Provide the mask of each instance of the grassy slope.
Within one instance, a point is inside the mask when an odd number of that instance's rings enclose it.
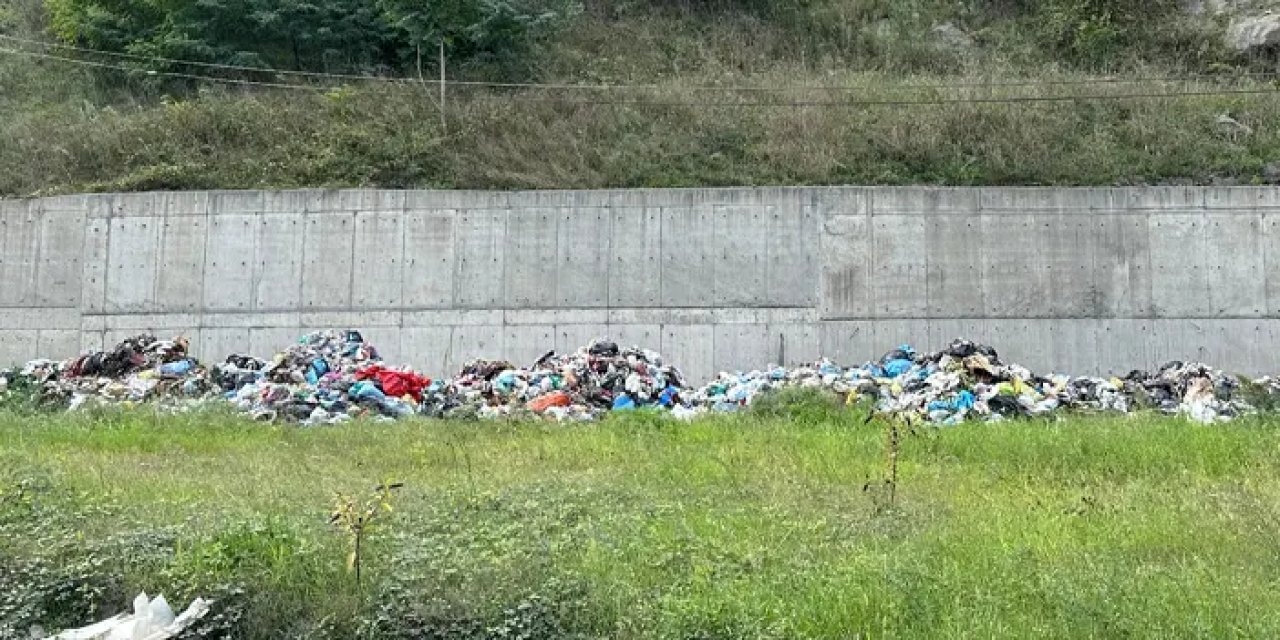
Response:
[[[169,101],[148,81],[90,74],[58,62],[0,58],[0,195],[96,190],[342,186],[478,188],[573,188],[785,184],[1122,184],[1158,182],[1257,181],[1265,164],[1280,158],[1277,103],[1272,94],[1131,101],[805,108],[742,108],[698,105],[709,102],[957,99],[1274,88],[1265,81],[1146,82],[922,91],[921,86],[1016,78],[1042,82],[1237,72],[1251,67],[1219,49],[1221,25],[1171,16],[1146,21],[1118,46],[1072,53],[1046,46],[1044,21],[938,0],[815,0],[802,15],[753,14],[721,2],[716,10],[653,9],[653,3],[590,3],[591,10],[521,60],[515,77],[553,82],[657,83],[657,88],[620,93],[455,90],[444,131],[433,99],[416,88],[350,87],[328,96],[286,91],[244,92],[210,85],[197,96]],[[928,36],[933,25],[953,20],[972,32],[977,46],[965,53],[940,47]],[[702,85],[790,87],[780,94],[709,92],[693,88]],[[39,35],[40,12],[28,9],[9,30]],[[497,77],[494,70],[459,66],[454,75],[475,80]],[[564,104],[561,100],[647,101],[676,105]],[[855,87],[844,93],[798,89],[814,85]],[[1215,124],[1224,112],[1252,129]]]
[[[177,550],[124,569],[131,587],[185,593],[173,581],[196,586],[239,580],[254,597],[248,620],[253,637],[279,637],[282,627],[316,635],[305,623],[329,616],[343,637],[353,616],[369,616],[342,570],[342,546],[323,524],[334,491],[358,491],[387,477],[407,482],[394,522],[375,547],[378,600],[450,618],[500,619],[504,609],[538,594],[562,629],[609,637],[1009,637],[1268,637],[1280,632],[1275,540],[1280,533],[1280,456],[1274,418],[1214,428],[1152,418],[960,427],[905,439],[898,509],[877,513],[878,492],[863,487],[881,477],[883,434],[854,416],[812,411],[795,416],[718,419],[685,426],[636,418],[594,426],[431,424],[362,425],[302,431],[217,418],[61,417],[36,422],[0,416],[0,474],[10,490],[21,478],[42,479],[26,500],[0,500],[0,556],[52,553],[28,528],[35,508],[46,530],[71,521],[88,542],[127,532],[176,526]],[[395,596],[388,585],[402,585],[410,595]]]

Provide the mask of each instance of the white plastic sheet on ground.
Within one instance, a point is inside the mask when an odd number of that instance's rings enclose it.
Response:
[[[162,595],[150,600],[144,592],[134,599],[132,613],[124,613],[109,619],[84,627],[65,631],[53,636],[53,640],[166,640],[175,636],[206,614],[210,603],[198,597],[182,614],[175,615]]]

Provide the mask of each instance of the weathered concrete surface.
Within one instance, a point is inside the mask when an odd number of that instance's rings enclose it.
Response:
[[[440,375],[479,355],[529,360],[548,348],[569,349],[599,335],[658,348],[698,379],[720,369],[809,360],[824,354],[847,362],[865,360],[902,341],[930,349],[961,335],[988,342],[1029,367],[1083,373],[1119,372],[1177,358],[1196,358],[1245,373],[1280,372],[1274,353],[1280,345],[1280,188],[975,189],[895,188],[730,189],[567,192],[462,192],[327,190],[90,195],[0,202],[0,365],[102,347],[139,330],[188,335],[206,358],[241,350],[266,355],[310,328],[360,327],[389,357]]]

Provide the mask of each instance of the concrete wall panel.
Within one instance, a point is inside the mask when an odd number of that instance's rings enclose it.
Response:
[[[80,349],[79,353],[87,353],[101,351],[105,350],[105,330],[83,330],[79,332],[80,334]],[[194,343],[199,345],[200,343]]]
[[[664,207],[662,211],[662,263],[661,268],[662,292],[659,306],[680,307],[700,307],[715,306],[710,302],[716,298],[716,272],[717,248],[723,246],[716,237],[715,212],[711,209]]]
[[[602,207],[561,209],[557,226],[556,295],[553,306],[566,309],[588,309],[609,307],[609,285],[611,281],[612,226],[613,216],[609,210]]]
[[[1101,317],[1134,318],[1150,317],[1152,313],[1152,291],[1149,225],[1146,214],[1138,215],[1105,215],[1089,216],[1088,221],[1095,229],[1093,250],[1094,256],[1094,279],[1097,290],[1097,315]]]
[[[899,215],[885,216],[877,215],[872,218],[871,228],[872,258],[870,283],[873,315],[877,318],[925,318],[928,312],[926,229],[927,219],[918,215]]]
[[[1119,319],[1104,319],[1097,321],[1093,333],[1096,343],[1097,365],[1090,368],[1097,374],[1109,376],[1123,376],[1133,369],[1146,369],[1152,365],[1153,358],[1151,345],[1153,332],[1151,320]]]
[[[248,329],[249,353],[264,358],[269,358],[296,342],[297,340],[306,330],[300,327],[255,327]]]
[[[94,211],[90,208],[89,217],[86,221],[82,250],[83,257],[81,283],[80,308],[85,313],[101,313],[105,311],[110,225],[109,219],[94,216]]]
[[[768,306],[779,303],[767,298],[767,281],[768,247],[773,240],[769,235],[773,208],[754,206],[714,206],[714,234],[711,243],[704,248],[711,259],[711,270],[714,280],[712,295],[702,306],[732,307]]]
[[[31,329],[7,329],[0,332],[0,363],[19,364],[38,358],[54,358],[65,357],[58,354],[43,354],[38,351],[38,331]]]
[[[659,306],[662,293],[663,260],[662,237],[662,211],[660,207],[619,207],[612,210],[610,239],[611,257],[608,273],[608,304],[613,307],[648,307]],[[1280,282],[1276,289],[1280,292]]]
[[[639,346],[645,348],[655,348],[652,346],[661,344],[663,329],[661,324],[637,323],[625,323],[623,324],[608,324],[607,329],[607,335],[602,336],[615,342],[621,347]]]
[[[1204,214],[1180,214],[1152,215],[1148,223],[1152,269],[1153,313],[1156,317],[1173,317],[1202,318],[1211,317],[1211,303],[1209,295],[1209,276],[1212,265],[1207,263],[1207,224]]]
[[[505,283],[504,250],[506,242],[507,209],[477,209],[460,211],[456,219],[456,270],[454,280],[454,307],[465,309],[501,308],[505,302],[504,287]]]
[[[1155,319],[1152,324],[1153,332],[1152,357],[1151,366],[1153,368],[1174,360],[1200,360],[1199,349],[1203,346],[1198,343],[1204,336],[1200,324],[1204,320],[1179,320]]]
[[[262,214],[257,220],[252,282],[253,288],[253,308],[262,311],[296,311],[301,304],[306,218],[302,213]]]
[[[353,235],[355,226],[355,213],[307,213],[304,228],[304,262],[301,293],[304,309],[311,310],[342,309],[351,308],[353,299],[354,255]]]
[[[1258,348],[1258,344],[1264,344],[1269,337],[1263,324],[1255,319],[1230,318],[1213,321],[1208,328],[1211,337],[1204,342],[1206,349],[1203,355],[1203,361],[1207,363],[1231,363],[1231,372],[1264,371],[1277,369],[1275,360],[1267,350]]]
[[[963,319],[930,319],[928,325],[928,342],[919,346],[931,350],[940,350],[956,339],[966,339],[987,344],[992,344],[989,335],[988,321],[984,319],[967,318]]]
[[[579,348],[587,346],[594,340],[605,338],[610,333],[608,325],[601,323],[561,323],[554,326],[556,332],[554,346],[557,353],[564,354],[574,353]]]
[[[117,313],[136,313],[155,309],[157,276],[160,268],[162,219],[145,217],[128,217],[112,219],[109,247],[106,294],[106,311]]]
[[[204,265],[207,242],[207,219],[203,216],[189,216],[167,215],[163,220],[160,236],[160,263],[156,275],[155,298],[155,310],[169,312],[182,312],[189,313],[199,311],[203,303]]]
[[[984,214],[979,217],[981,222],[982,296],[986,316],[993,318],[1019,318],[1038,317],[1044,314],[1044,306],[1048,296],[1052,294],[1045,276],[1044,257],[1041,251],[1041,229],[1037,227],[1034,217],[1024,215]]]
[[[1046,371],[1063,368],[1051,362],[1049,350],[1051,346],[1046,343],[1051,338],[1043,332],[1037,319],[1016,319],[1002,318],[989,320],[987,325],[990,344],[996,348],[999,355],[1003,361],[1020,363],[1035,370]]]
[[[21,206],[11,205],[0,211],[4,216],[0,221],[0,272],[0,306],[20,306],[35,305],[37,298],[36,289],[41,237],[40,217],[36,207],[23,202]]]
[[[371,211],[358,213],[355,217],[354,251],[353,255],[354,267],[352,290],[353,308],[391,308],[401,305],[403,295],[402,284],[403,272],[402,265],[405,245],[404,216],[402,211]]]
[[[811,323],[771,323],[767,325],[767,335],[769,339],[777,341],[776,351],[770,362],[789,366],[813,362],[822,356],[819,331],[815,324]]]
[[[508,359],[505,343],[506,334],[501,324],[477,324],[475,325],[458,325],[453,328],[451,337],[452,341],[447,370],[457,372],[467,361],[479,358],[494,359],[499,358]]]
[[[506,238],[504,253],[505,277],[505,308],[535,308],[544,309],[554,307],[557,295],[558,253],[558,225],[562,215],[562,210],[550,208],[512,209],[507,217]]]
[[[864,360],[877,359],[887,351],[903,344],[910,345],[918,350],[929,350],[928,339],[930,321],[925,319],[896,319],[878,321],[872,325],[872,331],[873,341],[871,345],[871,352]]]
[[[765,250],[767,255],[765,288],[761,298],[770,306],[815,306],[819,297],[818,261],[820,256],[820,247],[816,239],[819,233],[819,214],[815,206],[801,204],[793,200],[781,206],[770,208],[766,214]]]
[[[404,253],[402,265],[402,306],[406,308],[450,308],[453,303],[455,263],[455,225],[456,210],[433,210],[429,211],[410,211],[405,215],[404,230]]]
[[[713,364],[716,370],[724,371],[763,369],[777,358],[779,342],[777,337],[770,334],[768,325],[755,323],[745,324],[732,323],[715,325],[713,329]]]
[[[1037,366],[1041,368],[1050,367],[1059,371],[1069,373],[1090,370],[1098,360],[1097,350],[1098,342],[1095,331],[1099,321],[1091,319],[1039,319],[1032,322],[1034,336],[1042,337],[1044,353]]]
[[[269,199],[275,202],[280,202],[289,196],[284,194],[296,194],[300,192],[281,192],[280,197],[269,191],[214,191],[208,193],[208,212],[213,215],[254,215],[267,211],[267,203]]]
[[[1260,276],[1265,280],[1265,292],[1266,304],[1264,316],[1280,316],[1280,213],[1264,213],[1261,226],[1263,232],[1261,237],[1263,270]]]
[[[522,366],[531,366],[535,360],[547,352],[555,349],[556,341],[556,328],[551,325],[506,325],[505,330],[505,346],[504,355],[515,363]]]
[[[1206,218],[1205,274],[1208,281],[1209,316],[1225,318],[1258,317],[1264,315],[1267,301],[1266,290],[1266,270],[1263,241],[1265,228],[1261,214],[1245,211],[1228,215],[1213,215]]]
[[[427,326],[425,327],[405,327],[400,330],[400,357],[403,363],[410,364],[429,376],[435,378],[451,376],[457,372],[446,368],[452,342],[452,326]]]
[[[694,381],[706,381],[718,373],[715,367],[715,352],[714,329],[713,325],[685,325],[673,326],[669,325],[664,327],[659,348],[667,363],[676,366],[690,384],[702,384]]]
[[[1045,318],[1089,318],[1100,316],[1101,296],[1095,281],[1095,249],[1099,232],[1090,216],[1057,213],[1033,216],[1034,225],[1038,233],[1043,281],[1047,284],[1042,300],[1041,309]]]
[[[406,351],[403,342],[404,335],[402,326],[397,325],[376,325],[372,326],[363,326],[360,330],[364,339],[378,350],[379,354],[385,361],[394,365],[405,365],[416,366],[413,362],[406,359],[405,355]]]
[[[44,207],[40,217],[40,236],[39,263],[36,273],[35,297],[37,305],[43,307],[74,307],[79,306],[83,289],[82,279],[84,268],[82,257],[87,213],[84,208],[67,210]]]
[[[196,354],[207,363],[215,363],[223,361],[229,355],[236,353],[254,355],[260,357],[270,357],[276,351],[286,346],[285,344],[270,346],[270,353],[262,353],[252,352],[250,348],[250,329],[242,327],[222,328],[207,327],[202,329],[200,339],[192,344],[198,344],[200,349]]]
[[[873,316],[871,288],[874,276],[872,270],[873,259],[870,240],[871,224],[865,215],[834,215],[825,218],[820,239],[820,257],[822,266],[819,279],[821,317],[828,320],[868,318]]]
[[[203,276],[203,308],[207,311],[247,311],[252,308],[254,284],[254,267],[257,251],[259,216],[255,214],[235,214],[231,215],[211,215],[208,223]]]
[[[928,220],[925,230],[924,250],[927,256],[926,282],[928,301],[928,318],[967,317],[981,317],[984,313],[982,278],[982,254],[981,219],[976,216],[938,216]]]
[[[820,352],[823,357],[827,357],[844,366],[860,364],[872,358],[875,351],[879,346],[875,340],[873,327],[874,323],[870,321],[834,321],[823,322],[818,326]]]

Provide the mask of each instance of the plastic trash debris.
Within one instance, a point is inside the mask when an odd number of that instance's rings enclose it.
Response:
[[[568,407],[572,404],[572,399],[567,392],[557,390],[538,397],[528,403],[530,410],[536,413],[542,413],[553,407],[561,408]]]
[[[538,414],[559,420],[591,419],[613,409],[672,405],[685,383],[678,369],[667,365],[656,351],[636,347],[620,348],[615,342],[599,340],[562,356],[553,351],[545,352],[527,369],[506,361],[478,360],[466,363],[456,377],[428,387],[424,392],[421,413],[438,417],[473,416],[491,418]]]
[[[35,359],[19,370],[0,371],[0,399],[27,393],[41,406],[77,409],[101,405],[150,406],[166,411],[184,411],[211,403],[226,403],[255,420],[296,422],[304,425],[335,424],[361,417],[392,419],[415,415],[450,418],[542,417],[557,420],[591,420],[613,411],[658,407],[683,420],[709,412],[733,412],[749,406],[764,393],[790,387],[825,389],[853,401],[865,398],[877,413],[945,426],[967,421],[1050,415],[1063,410],[1126,413],[1147,409],[1204,423],[1223,422],[1255,410],[1242,396],[1239,379],[1200,363],[1171,362],[1152,372],[1136,371],[1113,378],[1037,374],[1024,367],[1003,361],[993,347],[958,339],[940,351],[925,354],[903,344],[871,362],[846,368],[827,359],[794,367],[775,366],[744,372],[722,372],[700,387],[689,387],[680,372],[655,351],[599,339],[568,354],[546,351],[526,368],[505,360],[468,361],[453,377],[434,380],[407,367],[389,367],[357,330],[310,332],[268,360],[234,353],[209,369],[188,352],[185,339],[159,340],[147,333],[131,337],[110,349],[65,360]],[[1280,400],[1280,378],[1259,378],[1253,387]]]
[[[53,640],[165,640],[176,636],[189,627],[208,612],[210,603],[198,597],[186,610],[176,616],[162,595],[152,600],[143,592],[134,599],[132,613],[125,613],[82,628],[67,630],[53,636]]]
[[[996,421],[1011,417],[1045,415],[1061,410],[1126,413],[1146,407],[1167,414],[1181,414],[1200,422],[1224,421],[1251,411],[1252,407],[1235,395],[1240,383],[1233,377],[1202,364],[1173,362],[1152,373],[1133,371],[1124,380],[1056,375],[1040,376],[1019,365],[1004,363],[994,348],[958,339],[937,353],[920,354],[906,344],[885,354],[880,360],[845,369],[827,360],[793,368],[771,367],[767,370],[719,374],[716,379],[690,393],[692,412],[734,411],[749,405],[764,392],[785,387],[817,387],[856,398],[868,398],[878,413],[947,426],[972,419]],[[1265,377],[1256,382],[1280,396],[1280,383]]]

